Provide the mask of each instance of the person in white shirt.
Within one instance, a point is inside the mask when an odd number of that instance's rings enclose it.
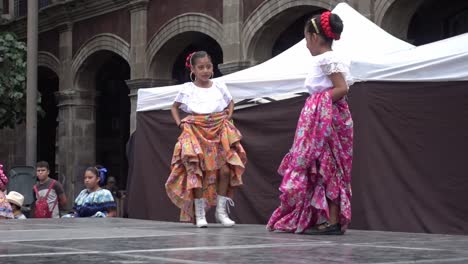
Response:
[[[171,165],[171,172],[165,186],[168,195],[172,202],[181,209],[180,220],[187,222],[194,222],[197,227],[208,227],[204,212],[211,206],[216,205],[215,219],[228,228],[236,223],[228,217],[228,206],[233,206],[232,196],[234,188],[242,186],[242,177],[247,159],[246,154],[240,142],[242,135],[233,124],[232,119],[234,104],[232,97],[224,83],[212,80],[213,74],[213,66],[211,58],[205,51],[197,51],[189,55],[186,60],[186,66],[190,71],[190,77],[192,81],[184,84],[175,99],[172,107],[171,112],[177,126],[181,129],[181,133],[176,144]],[[181,119],[179,113],[179,108],[187,114],[185,118]]]

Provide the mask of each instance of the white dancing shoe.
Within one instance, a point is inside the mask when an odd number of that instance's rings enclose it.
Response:
[[[227,197],[218,195],[217,198],[217,204],[215,216],[217,222],[222,224],[222,225],[227,227],[231,227],[235,225],[235,222],[230,219],[228,215],[229,207],[230,206],[234,206],[234,204],[233,200]]]
[[[198,199],[194,199],[195,207],[196,226],[200,228],[206,228],[208,224],[205,217],[205,209],[206,199],[202,198]]]

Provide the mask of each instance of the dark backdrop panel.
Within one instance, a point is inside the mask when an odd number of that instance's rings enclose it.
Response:
[[[466,82],[435,83],[394,83],[369,82],[355,84],[351,89],[349,100],[355,125],[353,172],[353,213],[352,228],[375,230],[468,234],[468,210],[466,194],[468,190],[467,158],[468,142],[468,86]],[[234,116],[236,125],[244,136],[242,143],[246,149],[249,160],[244,178],[244,186],[237,191],[235,198],[236,206],[232,211],[233,219],[240,223],[254,223],[265,224],[278,203],[280,178],[276,171],[280,161],[291,145],[300,110],[305,99],[300,97],[244,109],[237,110]],[[178,221],[179,211],[168,199],[163,186],[169,174],[169,167],[174,145],[180,132],[173,122],[169,111],[153,111],[137,113],[137,127],[131,147],[128,207],[129,217],[168,221]],[[209,214],[209,220],[213,221],[213,209]]]
[[[247,153],[249,159],[243,179],[244,185],[236,191],[234,199],[236,206],[230,210],[234,220],[239,223],[266,223],[272,212],[279,204],[278,197],[279,193],[278,189],[281,179],[276,170],[282,158],[288,151],[292,143],[299,113],[304,103],[306,97],[302,96],[293,99],[237,110],[234,114],[234,122],[243,135],[242,143]],[[137,112],[137,127],[132,148],[134,149],[131,161],[131,176],[129,188],[128,207],[129,217],[136,218],[169,221],[178,221],[179,211],[168,198],[163,186],[169,175],[170,163],[175,142],[181,131],[176,127],[169,111]],[[208,220],[213,221],[214,209],[208,213]]]
[[[352,227],[360,229],[440,233],[468,233],[468,173],[467,169],[468,159],[468,82],[432,83],[396,83],[370,82],[353,85],[350,97],[350,103],[354,121],[355,134],[353,168],[353,218]]]

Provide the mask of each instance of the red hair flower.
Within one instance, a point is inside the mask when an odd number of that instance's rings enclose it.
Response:
[[[332,14],[330,11],[326,11],[321,14],[320,20],[321,26],[323,30],[326,37],[336,40],[338,40],[340,39],[340,35],[334,33],[331,28],[330,22],[330,18]]]
[[[187,68],[190,70],[192,65],[191,64],[191,60],[192,56],[197,52],[193,52],[191,53],[186,57],[185,66]]]

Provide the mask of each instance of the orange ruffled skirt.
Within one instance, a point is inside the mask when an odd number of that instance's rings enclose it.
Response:
[[[183,130],[176,143],[171,164],[171,173],[165,185],[167,194],[173,203],[181,209],[180,217],[180,221],[187,222],[193,222],[194,218],[193,189],[202,188],[203,192],[203,198],[207,198],[207,206],[212,206],[216,205],[217,195],[217,176],[221,168],[226,164],[230,169],[230,182],[227,196],[232,197],[234,188],[242,185],[242,175],[244,171],[247,160],[246,154],[240,142],[242,136],[234,125],[232,121],[227,120],[227,114],[223,112],[204,115],[189,115],[184,120]]]

